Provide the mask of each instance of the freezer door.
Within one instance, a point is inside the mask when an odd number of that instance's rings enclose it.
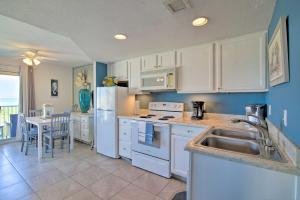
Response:
[[[117,88],[115,87],[98,87],[97,90],[97,109],[100,110],[115,110],[116,106],[116,94]]]
[[[113,158],[117,158],[119,157],[118,150],[118,138],[117,125],[115,111],[110,111],[98,110],[97,113],[97,152]]]

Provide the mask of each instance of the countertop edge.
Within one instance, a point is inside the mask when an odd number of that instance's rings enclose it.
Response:
[[[300,175],[300,169],[296,167],[288,157],[284,155],[288,162],[286,163],[282,163],[268,160],[260,158],[252,158],[244,154],[233,152],[219,150],[211,148],[205,148],[195,145],[195,143],[202,139],[207,133],[209,129],[216,128],[229,128],[237,130],[238,128],[226,126],[212,125],[202,124],[198,121],[192,122],[194,121],[189,121],[181,120],[183,121],[176,120],[178,121],[165,121],[162,123],[167,123],[173,125],[191,126],[196,127],[206,128],[186,145],[185,149],[192,153],[197,153],[214,156],[215,157],[231,161],[243,163],[262,168],[281,172],[296,175]],[[137,119],[138,115],[131,116],[118,116],[119,119],[142,120],[138,118]],[[162,122],[157,120],[156,122]]]
[[[191,141],[186,144],[185,149],[191,153],[196,153],[213,156],[214,157],[231,161],[236,162],[247,164],[257,167],[272,170],[290,174],[299,176],[300,174],[300,169],[298,168],[287,158],[288,163],[283,163],[275,161],[268,160],[261,158],[253,158],[244,154],[220,150],[212,148],[205,148],[200,146],[196,146],[195,143],[202,139],[207,133],[210,129],[215,127],[209,127]]]

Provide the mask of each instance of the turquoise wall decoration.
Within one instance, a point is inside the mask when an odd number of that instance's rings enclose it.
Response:
[[[87,113],[90,107],[91,95],[91,93],[89,89],[85,88],[84,89],[80,89],[79,94],[79,101],[80,109],[82,113]]]

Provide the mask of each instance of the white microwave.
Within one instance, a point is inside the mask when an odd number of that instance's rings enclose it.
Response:
[[[148,91],[153,91],[172,90],[176,90],[176,68],[171,68],[167,69],[163,69],[151,71],[141,72],[141,90]]]

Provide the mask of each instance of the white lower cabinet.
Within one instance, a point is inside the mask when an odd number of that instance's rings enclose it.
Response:
[[[188,200],[221,200],[281,200],[299,200],[298,188],[299,176],[258,167],[243,163],[239,161],[230,160],[193,152],[191,152],[191,165],[190,167],[191,171],[188,180]]]
[[[172,174],[180,176],[184,178],[187,178],[189,166],[189,152],[184,150],[186,144],[195,137],[201,133],[204,129],[200,127],[183,126],[179,125],[173,125],[171,131],[172,132],[171,139],[171,172]]]
[[[131,159],[132,155],[131,148],[131,121],[133,120],[127,119],[119,119],[119,155],[123,157]]]
[[[75,137],[73,138],[86,143],[91,143],[93,139],[94,129],[94,125],[93,127],[94,121],[93,114],[71,113],[71,118],[70,131],[72,131],[74,136]]]

